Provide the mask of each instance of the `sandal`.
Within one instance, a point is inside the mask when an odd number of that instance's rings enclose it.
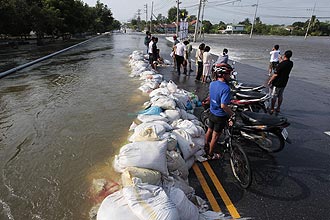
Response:
[[[222,155],[217,153],[211,153],[213,154],[208,154],[207,156],[207,160],[218,160],[222,158]]]

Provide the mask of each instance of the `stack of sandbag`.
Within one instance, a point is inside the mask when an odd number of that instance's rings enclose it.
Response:
[[[149,94],[150,100],[144,104],[144,109],[138,113],[129,130],[131,134],[128,138],[129,143],[121,147],[118,155],[114,157],[113,166],[115,171],[121,173],[121,183],[123,188],[105,198],[101,204],[97,214],[97,220],[123,219],[158,220],[175,220],[226,219],[223,214],[209,211],[205,201],[196,195],[194,190],[189,184],[188,177],[189,171],[196,159],[200,159],[204,153],[204,145],[205,133],[199,121],[192,113],[195,106],[198,102],[198,97],[187,91],[178,88],[174,82],[159,81],[158,88],[150,88]],[[130,58],[138,61],[142,60],[143,54],[134,51]],[[151,80],[142,78],[143,72],[139,74],[142,80]],[[143,70],[147,72],[152,70]]]

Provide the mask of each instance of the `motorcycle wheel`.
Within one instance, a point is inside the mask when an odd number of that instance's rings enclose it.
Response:
[[[273,153],[281,151],[284,147],[285,143],[285,141],[283,137],[280,133],[274,132],[262,132],[259,139],[258,139],[254,142],[262,149],[270,153]]]
[[[265,105],[261,104],[257,103],[259,104],[255,104],[251,106],[251,110],[252,112],[267,113],[267,109],[266,109]]]
[[[237,145],[233,145],[230,152],[230,163],[232,171],[234,176],[238,181],[241,187],[245,189],[247,189],[250,185],[252,181],[252,173],[248,157],[244,151],[241,147]]]

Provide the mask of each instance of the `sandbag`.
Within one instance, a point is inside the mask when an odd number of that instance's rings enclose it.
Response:
[[[126,167],[124,171],[121,176],[122,184],[124,187],[133,185],[133,178],[139,178],[143,184],[144,183],[145,183],[153,185],[159,185],[159,184],[161,180],[161,175],[159,171],[148,169],[141,168],[135,167]]]
[[[138,218],[132,211],[123,195],[122,190],[120,190],[108,196],[102,201],[101,205],[98,210],[97,215],[97,220],[117,220],[121,219],[130,220],[137,220]]]
[[[191,137],[189,133],[182,129],[177,129],[172,132],[175,135],[178,142],[178,146],[182,154],[184,159],[186,160],[195,154],[199,149],[199,147],[195,146],[195,145],[192,141]]]
[[[164,141],[152,141],[136,142],[124,145],[120,150],[119,155],[115,155],[114,164],[113,164],[115,171],[122,173],[126,167],[135,167],[146,168],[155,170],[160,171],[163,175],[168,175],[166,159],[167,141],[163,140]]]
[[[160,115],[148,115],[138,114],[137,117],[138,120],[142,122],[160,121],[163,121],[168,122],[168,119],[167,118]]]
[[[128,202],[128,205],[131,209],[134,214],[141,220],[180,220],[179,214],[174,203],[169,199],[165,192],[161,187],[147,184],[136,183],[134,186],[130,186],[123,188],[123,194],[125,198]]]
[[[175,204],[179,214],[181,220],[198,220],[199,218],[199,212],[198,207],[193,204],[187,197],[181,189],[175,187],[171,187],[168,194],[172,202]]]
[[[167,151],[167,166],[170,173],[176,171],[177,171],[180,176],[184,179],[188,179],[189,171],[187,167],[186,166],[185,161],[178,152],[174,151]]]

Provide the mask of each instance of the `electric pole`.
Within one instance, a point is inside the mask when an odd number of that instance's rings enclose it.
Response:
[[[176,36],[178,36],[179,21],[179,4],[182,3],[178,1],[180,0],[175,1],[177,2],[177,13],[176,28]]]
[[[255,6],[256,7],[255,10],[254,18],[252,24],[250,35],[250,38],[252,38],[252,36],[254,25],[256,18],[257,11],[258,5],[259,0],[257,0],[257,3],[251,6]]]
[[[205,4],[206,0],[202,0],[202,11],[201,22],[201,26],[199,28],[199,38],[201,38],[202,34],[203,23],[202,25],[204,14]]]
[[[153,8],[153,0],[152,2],[151,11],[150,24],[150,32],[152,32],[152,22]]]
[[[306,39],[308,34],[309,29],[311,24],[312,18],[313,20],[313,16],[315,9],[316,5],[316,1],[314,4],[314,6],[312,12],[311,17],[309,21],[307,29],[305,35],[304,39]]]
[[[146,15],[146,24],[148,20],[148,7],[147,2],[144,6],[144,11]]]
[[[202,0],[200,0],[199,5],[199,7],[197,15],[197,19],[195,25],[194,37],[193,41],[196,42],[198,28],[200,27],[198,27],[200,14],[201,8]]]

